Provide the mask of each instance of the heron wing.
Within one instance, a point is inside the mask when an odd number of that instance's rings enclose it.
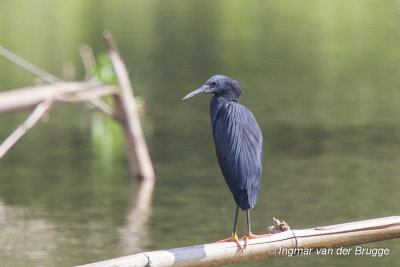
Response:
[[[262,133],[252,113],[246,107],[234,102],[228,102],[221,106],[218,114],[213,124],[213,133],[218,161],[224,177],[234,197],[237,204],[243,209],[253,208],[257,200],[260,180],[261,176],[263,156],[262,151]]]

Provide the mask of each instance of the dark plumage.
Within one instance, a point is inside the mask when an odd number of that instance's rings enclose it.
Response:
[[[225,87],[232,88],[227,95],[223,94],[214,95],[210,104],[211,123],[214,139],[218,161],[224,177],[227,184],[232,193],[236,203],[243,210],[247,210],[254,207],[257,200],[262,169],[262,133],[252,113],[244,106],[238,103],[240,92],[240,84],[230,79],[214,76],[213,78],[226,81]]]
[[[263,155],[262,150],[262,146],[263,140],[261,131],[252,113],[245,107],[238,103],[241,92],[242,85],[241,83],[223,75],[215,75],[208,80],[203,86],[184,97],[183,100],[200,93],[210,93],[214,94],[210,104],[211,124],[218,161],[225,180],[231,192],[238,207],[247,211],[248,233],[245,237],[247,244],[247,239],[257,237],[251,233],[250,226],[249,209],[253,208],[257,201],[262,170]],[[236,210],[234,226],[232,237],[224,241],[236,241],[240,247],[240,244],[237,239],[236,231],[238,208]]]

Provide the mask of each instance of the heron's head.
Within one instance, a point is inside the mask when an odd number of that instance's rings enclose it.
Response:
[[[201,87],[185,96],[182,100],[184,100],[194,96],[201,93],[211,93],[215,95],[220,95],[225,97],[231,100],[238,100],[240,96],[243,85],[239,82],[229,77],[222,75],[216,75],[212,77]]]

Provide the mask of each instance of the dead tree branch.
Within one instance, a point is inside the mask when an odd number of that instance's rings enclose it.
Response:
[[[52,102],[48,100],[37,105],[37,106],[26,120],[7,137],[0,145],[0,160],[7,152],[25,133],[36,124],[43,115],[50,109]]]
[[[117,115],[123,128],[129,156],[130,162],[132,169],[136,170],[138,177],[145,179],[154,180],[155,176],[150,156],[143,133],[137,110],[136,104],[129,78],[125,65],[119,54],[113,38],[110,32],[104,32],[104,39],[108,50],[108,54],[114,69],[115,74],[117,78],[120,90],[120,94],[114,96],[117,111]]]
[[[47,85],[30,87],[0,92],[0,114],[19,111],[33,108],[39,104],[49,99],[56,104],[67,102],[79,102],[92,100],[102,96],[117,94],[118,90],[115,86],[103,85],[93,82],[61,82]]]
[[[19,56],[4,47],[0,45],[0,55],[17,65],[22,68],[40,78],[49,83],[52,83],[61,82],[62,80],[55,76],[47,72],[35,65],[31,63]]]

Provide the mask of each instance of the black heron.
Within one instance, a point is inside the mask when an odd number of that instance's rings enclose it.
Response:
[[[242,248],[237,237],[237,223],[239,207],[247,212],[247,233],[244,237],[246,246],[248,239],[265,236],[270,234],[260,235],[251,234],[249,210],[254,207],[257,201],[262,170],[263,156],[262,146],[263,140],[262,133],[252,113],[245,107],[239,103],[239,98],[241,93],[242,83],[222,75],[215,75],[208,80],[203,86],[187,95],[181,100],[184,100],[200,93],[210,93],[214,94],[210,103],[210,108],[211,124],[218,161],[223,175],[237,205],[234,220],[234,225],[231,237],[220,241],[235,241],[240,248]]]

